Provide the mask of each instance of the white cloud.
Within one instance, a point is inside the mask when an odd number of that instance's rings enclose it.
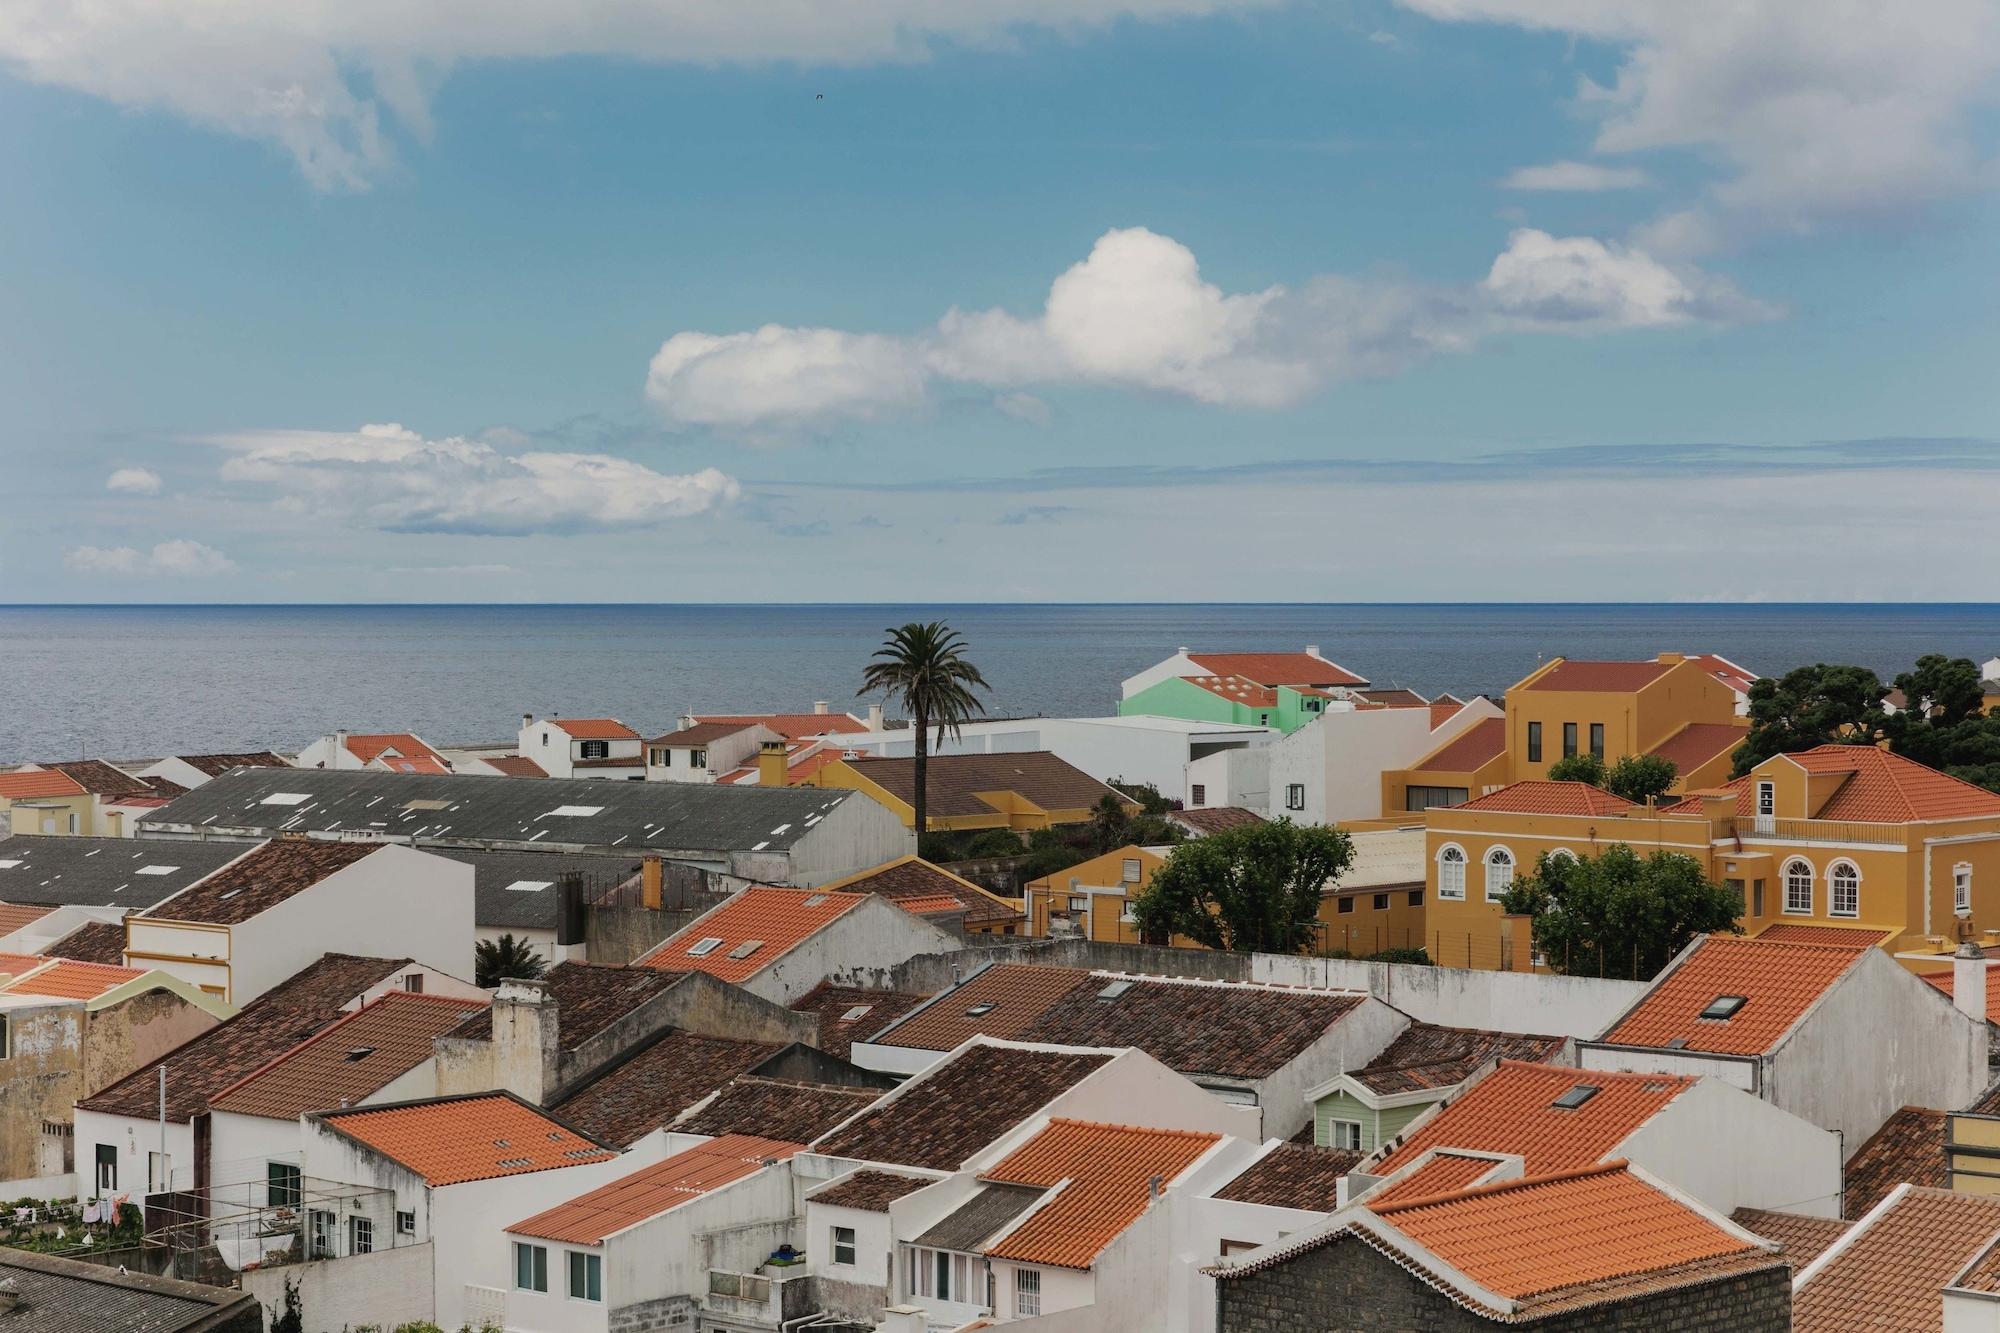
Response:
[[[1502,181],[1502,187],[1519,191],[1588,193],[1643,188],[1653,183],[1645,171],[1636,168],[1611,166],[1566,160],[1518,168]]]
[[[236,566],[221,552],[199,542],[185,539],[176,539],[158,543],[146,552],[130,547],[105,547],[84,546],[71,549],[65,556],[65,564],[73,570],[88,574],[140,577],[204,577],[228,572]]]
[[[1016,392],[997,395],[993,404],[996,409],[1005,415],[1042,427],[1048,426],[1053,418],[1047,402],[1031,394]]]
[[[1608,87],[1580,79],[1578,104],[1600,120],[1595,148],[1605,154],[1687,149],[1721,160],[1727,172],[1702,205],[1711,219],[1681,219],[1650,237],[1705,246],[1734,231],[1809,228],[1828,221],[1896,218],[1947,197],[1993,184],[1993,163],[1975,143],[1967,120],[1975,105],[1991,96],[2000,66],[2000,7],[1987,0],[1918,0],[1907,5],[1857,0],[1403,0],[1405,6],[1440,20],[1492,22],[1569,34],[1623,48],[1623,62]]]
[[[996,389],[996,405],[1007,411],[1026,386],[1071,384],[1162,393],[1222,406],[1262,409],[1287,408],[1336,380],[1393,374],[1438,353],[1467,350],[1491,333],[1521,329],[1577,333],[1762,317],[1771,313],[1712,276],[1663,264],[1638,249],[1518,230],[1483,282],[1459,289],[1322,274],[1300,286],[1231,294],[1202,279],[1194,254],[1171,238],[1137,228],[1107,231],[1086,258],[1056,278],[1039,315],[949,309],[932,329],[910,337],[771,325],[742,334],[676,333],[664,343],[649,369],[646,394],[671,422],[752,432],[793,430],[833,420],[867,420],[919,407],[936,381]]]
[[[997,42],[1024,27],[1076,32],[1126,19],[1163,20],[1254,7],[1271,0],[987,0],[974,4],[940,4],[933,0],[849,0],[845,3],[691,3],[686,0],[492,0],[488,3],[306,0],[275,4],[265,0],[123,0],[109,4],[56,0],[14,0],[0,8],[0,62],[25,78],[90,94],[124,107],[166,110],[216,130],[275,143],[292,156],[309,181],[319,188],[363,188],[392,163],[391,122],[420,138],[429,134],[429,93],[457,63],[584,56],[698,65],[783,62],[836,66],[923,59],[935,44]]]
[[[738,482],[713,468],[689,474],[663,474],[631,460],[600,454],[535,451],[507,454],[484,442],[456,437],[433,441],[396,424],[366,425],[356,432],[290,431],[253,432],[212,437],[212,442],[231,452],[220,469],[224,481],[262,485],[276,492],[281,506],[302,517],[325,515],[356,525],[406,532],[456,532],[513,535],[647,524],[701,513],[739,497]]]
[[[162,489],[163,480],[157,473],[145,468],[130,467],[115,469],[107,479],[106,488],[112,492],[149,495],[156,494]]]

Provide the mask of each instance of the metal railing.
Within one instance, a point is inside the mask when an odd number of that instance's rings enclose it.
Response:
[[[1759,814],[1749,821],[1745,836],[1809,844],[1843,844],[1894,847],[1904,847],[1907,842],[1907,830],[1905,825],[1865,822],[1785,818]]]

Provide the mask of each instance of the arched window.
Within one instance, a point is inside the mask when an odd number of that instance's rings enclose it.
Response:
[[[1547,856],[1550,861],[1565,860],[1572,863],[1577,862],[1578,858],[1573,851],[1565,847],[1559,847],[1550,851]]]
[[[1790,914],[1810,914],[1813,909],[1813,891],[1814,869],[1810,863],[1802,859],[1793,859],[1786,864],[1783,874],[1784,888],[1784,912]]]
[[[1841,859],[1829,867],[1829,915],[1841,917],[1858,917],[1860,872],[1852,862]]]
[[[1512,853],[1505,848],[1496,846],[1488,851],[1485,861],[1485,894],[1488,902],[1497,902],[1506,892],[1514,879],[1515,861]]]
[[[1438,898],[1443,899],[1462,900],[1465,895],[1466,866],[1467,860],[1465,852],[1456,845],[1447,845],[1441,849],[1438,855]]]

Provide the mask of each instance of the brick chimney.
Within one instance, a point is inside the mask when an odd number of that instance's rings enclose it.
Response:
[[[506,979],[496,990],[491,1007],[494,1086],[508,1090],[539,1106],[556,1084],[559,1043],[558,1005],[544,980]]]
[[[780,787],[786,786],[788,779],[787,746],[784,741],[770,741],[761,743],[758,755],[758,785]]]

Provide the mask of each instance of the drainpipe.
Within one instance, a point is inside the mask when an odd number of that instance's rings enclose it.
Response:
[[[163,1169],[167,1170],[168,1180],[163,1183],[162,1192],[171,1192],[170,1168],[170,1160],[167,1155],[167,1134],[165,1110],[166,1104],[166,1068],[163,1062],[158,1069],[158,1112],[160,1147]]]

